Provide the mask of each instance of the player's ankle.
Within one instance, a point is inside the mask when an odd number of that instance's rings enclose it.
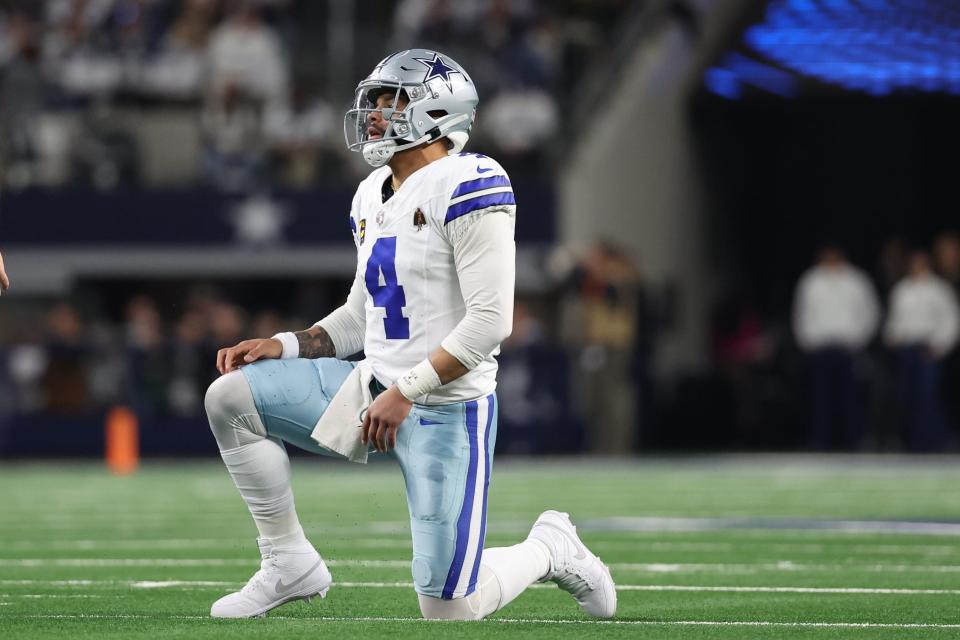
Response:
[[[315,553],[315,549],[307,539],[302,529],[298,528],[296,531],[268,538],[270,545],[275,553],[301,553],[308,552]]]
[[[531,550],[543,561],[543,571],[538,580],[545,580],[553,571],[554,563],[552,553],[547,544],[540,540],[533,538],[529,538],[525,541],[530,544]]]

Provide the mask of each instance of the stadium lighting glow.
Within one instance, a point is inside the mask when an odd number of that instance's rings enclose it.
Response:
[[[748,28],[743,37],[744,46],[758,58],[750,65],[743,62],[748,57],[731,54],[706,73],[706,87],[723,97],[734,98],[741,94],[730,90],[732,84],[746,84],[779,95],[792,95],[788,84],[780,77],[771,85],[769,80],[777,76],[770,71],[788,72],[849,90],[880,96],[901,92],[935,92],[960,95],[960,3],[937,0],[771,0],[766,9],[763,22]],[[734,75],[717,86],[718,69]]]

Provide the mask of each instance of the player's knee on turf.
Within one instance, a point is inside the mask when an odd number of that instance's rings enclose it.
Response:
[[[468,597],[452,599],[444,599],[418,594],[421,613],[424,619],[445,620],[478,620],[482,618],[478,600],[480,592],[475,592]]]
[[[233,371],[218,378],[208,387],[204,401],[205,410],[214,436],[221,450],[231,449],[263,439],[266,435],[266,430],[258,414],[249,385],[242,373],[238,371]]]

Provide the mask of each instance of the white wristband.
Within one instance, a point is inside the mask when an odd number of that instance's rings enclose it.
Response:
[[[440,378],[430,362],[429,357],[415,366],[396,381],[396,385],[401,394],[406,398],[412,402],[424,395],[433,391],[442,385]]]
[[[299,342],[296,336],[293,332],[284,332],[275,334],[272,338],[278,340],[282,345],[282,353],[280,357],[282,359],[289,359],[299,357]]]

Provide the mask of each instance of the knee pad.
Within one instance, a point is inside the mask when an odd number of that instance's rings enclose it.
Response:
[[[480,620],[501,608],[502,590],[498,577],[486,566],[481,564],[476,587],[473,593],[465,597],[447,600],[422,594],[418,594],[420,608],[424,619],[454,620]]]
[[[266,429],[258,413],[249,385],[241,372],[233,371],[218,378],[209,387],[205,395],[204,404],[211,429],[221,451],[231,449],[262,440],[267,437]]]
[[[467,597],[448,600],[425,595],[418,594],[421,612],[424,619],[472,621],[482,619],[479,603],[480,592],[476,591]]]

